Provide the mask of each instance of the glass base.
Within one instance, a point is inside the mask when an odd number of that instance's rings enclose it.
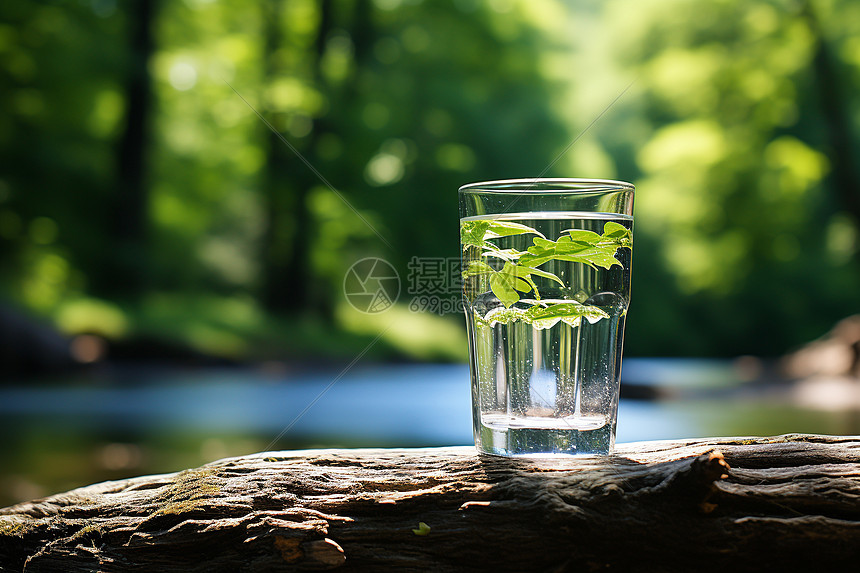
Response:
[[[478,450],[487,453],[505,456],[543,458],[609,454],[614,446],[615,436],[615,427],[605,416],[599,415],[571,416],[561,418],[541,417],[518,418],[499,414],[484,414],[476,429],[475,444]]]

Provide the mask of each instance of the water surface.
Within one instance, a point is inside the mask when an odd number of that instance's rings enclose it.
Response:
[[[407,364],[357,366],[348,371],[310,371],[276,374],[250,370],[227,369],[183,372],[153,370],[149,373],[79,381],[75,386],[0,387],[0,428],[5,438],[0,444],[0,506],[99,481],[183,469],[223,457],[273,449],[317,447],[402,447],[472,444],[469,375],[466,365]],[[751,399],[748,395],[723,391],[740,383],[729,361],[625,359],[622,377],[625,385],[647,385],[686,393],[684,398],[656,401],[622,399],[619,409],[617,442],[736,435],[770,435],[792,432],[836,434],[860,434],[860,415],[851,412],[837,413],[804,409],[774,400]]]

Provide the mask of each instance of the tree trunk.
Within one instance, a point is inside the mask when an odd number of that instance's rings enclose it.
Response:
[[[312,300],[309,286],[312,282],[310,263],[310,239],[313,228],[312,216],[307,205],[310,189],[321,183],[317,176],[297,154],[303,151],[313,164],[313,153],[321,128],[321,120],[312,118],[310,131],[303,144],[290,148],[281,138],[289,136],[272,132],[268,133],[268,148],[265,177],[265,194],[267,225],[264,248],[265,263],[263,300],[268,309],[295,314],[307,311]],[[278,52],[284,42],[282,9],[284,0],[270,0],[267,5],[266,32],[266,79],[269,83],[282,74],[296,74],[295,70],[286,70],[277,62]],[[320,20],[312,55],[312,70],[310,81],[322,90],[322,80],[319,68],[325,49],[327,39],[332,29],[332,0],[323,0],[320,4]]]
[[[148,230],[148,191],[145,179],[148,136],[147,131],[151,113],[151,78],[147,67],[154,50],[153,26],[156,0],[132,0],[127,6],[128,46],[128,62],[124,90],[126,104],[124,129],[117,144],[115,160],[116,169],[114,194],[107,224],[113,241],[105,268],[94,276],[96,290],[106,295],[135,296],[143,290],[146,273],[146,246]]]
[[[224,460],[179,473],[108,482],[0,510],[0,569],[11,571],[263,571],[340,569],[344,571],[588,571],[607,570],[666,571],[853,570],[860,555],[860,443],[856,437],[792,435],[771,438],[730,438],[625,444],[613,456],[541,461],[478,455],[471,447],[394,450],[318,450],[266,453]]]
[[[815,39],[815,52],[813,62],[816,93],[820,106],[831,168],[829,178],[833,187],[838,207],[851,216],[855,224],[860,224],[860,175],[857,171],[852,133],[852,117],[847,107],[848,101],[843,76],[837,66],[818,18],[811,3],[807,1],[803,6],[803,14]],[[855,260],[860,256],[860,250],[855,250]]]

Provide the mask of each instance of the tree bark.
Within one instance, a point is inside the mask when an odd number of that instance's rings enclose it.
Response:
[[[266,453],[223,460],[183,472],[104,483],[0,510],[0,569],[11,571],[279,571],[339,569],[343,571],[667,571],[854,570],[860,551],[860,437],[789,435],[772,438],[731,438],[621,444],[612,456],[539,461],[479,455],[470,447],[396,450],[318,450]]]

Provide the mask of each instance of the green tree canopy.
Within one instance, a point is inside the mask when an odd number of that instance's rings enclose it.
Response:
[[[778,354],[823,332],[837,319],[857,311],[858,133],[860,111],[851,95],[860,87],[860,6],[848,0],[589,1],[572,4],[558,0],[372,0],[162,1],[158,0],[6,2],[0,5],[0,270],[3,297],[53,320],[68,333],[90,331],[114,338],[145,331],[180,339],[206,350],[237,355],[342,344],[351,353],[357,344],[331,334],[347,330],[375,337],[383,322],[351,312],[341,293],[345,270],[362,256],[379,256],[392,262],[405,279],[412,257],[457,257],[457,189],[463,182],[540,175],[621,178],[637,184],[633,297],[627,342],[627,354],[688,355]],[[424,357],[464,357],[462,316],[421,316],[405,310],[408,300],[392,310],[400,324],[385,337],[402,351]],[[143,89],[146,106],[134,99]]]

